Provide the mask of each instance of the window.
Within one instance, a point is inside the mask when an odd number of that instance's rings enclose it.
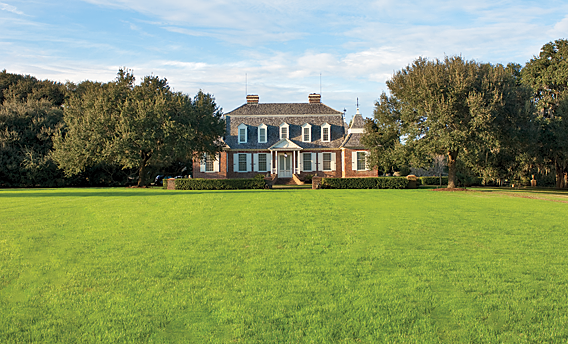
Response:
[[[323,142],[330,142],[330,135],[331,127],[329,124],[325,123],[326,124],[322,125],[321,140]]]
[[[312,162],[311,157],[312,159],[312,153],[303,153],[303,170],[306,171],[312,171]]]
[[[323,169],[324,171],[328,171],[331,170],[331,153],[323,153]]]
[[[266,171],[268,170],[267,165],[267,154],[259,154],[258,157],[258,170],[261,171]]]
[[[307,123],[303,125],[302,126],[302,141],[305,142],[311,142],[311,125]]]
[[[366,153],[364,152],[357,152],[357,170],[359,171],[366,170]]]
[[[238,171],[241,172],[246,172],[247,170],[247,158],[246,154],[238,154]]]
[[[280,139],[288,139],[289,137],[289,125],[286,123],[282,123],[280,126]]]
[[[238,127],[238,142],[241,143],[247,143],[247,126],[244,124],[240,124]]]
[[[267,141],[267,127],[265,124],[261,124],[258,128],[258,143],[266,143]]]
[[[214,160],[210,158],[212,157],[206,156],[205,171],[206,172],[213,172],[214,170]]]

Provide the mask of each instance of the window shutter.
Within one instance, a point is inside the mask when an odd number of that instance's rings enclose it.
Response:
[[[238,172],[238,153],[234,153],[233,156],[233,172]]]
[[[266,155],[267,163],[267,171],[272,173],[272,165],[271,167],[272,161],[272,155],[271,153],[267,153]]]
[[[357,170],[357,152],[352,152],[352,170]]]
[[[252,155],[251,153],[247,153],[246,156],[247,167],[246,172],[250,172],[251,170],[251,155]]]
[[[365,153],[365,170],[370,170],[369,166],[368,165],[368,160],[370,157],[370,152],[368,151],[366,152]]]
[[[200,172],[205,172],[206,168],[206,163],[205,154],[202,159],[200,161]]]
[[[254,153],[253,156],[253,164],[254,162],[253,170],[254,172],[258,172],[259,171],[258,160],[259,160],[258,157],[258,153]]]
[[[304,155],[305,154],[307,153],[299,153],[298,156],[298,164],[299,170],[300,172],[305,171],[303,167],[303,163]]]
[[[317,153],[317,171],[322,171],[323,169],[323,153]]]
[[[216,172],[220,172],[220,164],[221,154],[217,154],[216,156],[216,160],[214,162],[213,171]]]
[[[316,160],[316,153],[311,153],[311,160],[312,166],[311,171],[314,172],[312,171],[317,171]]]
[[[331,153],[331,170],[334,171],[336,170],[336,153]]]

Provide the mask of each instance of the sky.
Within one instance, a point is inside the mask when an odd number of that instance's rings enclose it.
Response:
[[[202,90],[215,96],[216,102],[226,113],[245,103],[246,94],[258,94],[261,102],[307,102],[309,93],[321,93],[323,103],[339,111],[346,110],[347,121],[355,114],[358,98],[360,111],[366,117],[372,117],[374,104],[382,92],[388,92],[385,82],[397,71],[403,69],[419,57],[432,59],[460,55],[466,59],[493,64],[515,62],[524,65],[548,42],[568,37],[568,0],[529,1],[515,0],[434,1],[380,0],[376,1],[224,0],[193,1],[107,0],[0,0],[0,70],[63,82],[88,80],[106,82],[113,80],[120,67],[132,69],[138,81],[151,74],[167,79],[174,90],[193,95]]]

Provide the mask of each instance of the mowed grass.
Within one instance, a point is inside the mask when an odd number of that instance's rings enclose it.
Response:
[[[157,189],[34,189],[30,190],[0,190],[0,343],[449,343],[566,343],[568,339],[568,204],[538,199],[521,198],[488,192],[436,192],[429,190],[320,190],[168,191]]]

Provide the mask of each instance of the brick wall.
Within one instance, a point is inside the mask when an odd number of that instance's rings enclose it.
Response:
[[[198,160],[193,160],[193,178],[216,179],[223,179],[227,178],[227,152],[221,152],[220,155],[219,168],[219,172],[200,172],[200,166],[201,162]]]
[[[363,151],[359,150],[343,149],[344,161],[344,171],[342,171],[341,176],[344,178],[351,178],[374,177],[379,176],[377,170],[357,171],[352,169],[352,153],[358,151]]]

